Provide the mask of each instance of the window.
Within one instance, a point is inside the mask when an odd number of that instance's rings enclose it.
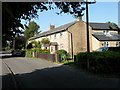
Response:
[[[104,35],[108,36],[112,36],[108,30],[105,30],[103,31]]]
[[[108,42],[104,42],[104,47],[108,47],[109,45],[109,43]]]
[[[120,42],[116,42],[116,47],[120,47]]]
[[[109,34],[109,31],[108,30],[104,30],[103,32],[105,35]]]
[[[54,38],[56,38],[56,34],[55,33]]]
[[[60,34],[60,37],[62,37],[62,31]]]

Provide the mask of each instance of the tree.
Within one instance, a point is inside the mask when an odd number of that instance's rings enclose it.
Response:
[[[50,42],[48,38],[43,38],[41,41],[41,43],[45,45],[46,44],[50,44]]]
[[[4,42],[1,44],[5,45],[4,43],[8,40],[10,40],[14,38],[16,34],[22,34],[23,32],[19,28],[20,26],[23,30],[25,26],[26,27],[27,27],[26,25],[22,25],[21,22],[22,18],[23,19],[27,21],[29,21],[33,18],[37,18],[38,17],[37,12],[40,11],[40,12],[49,10],[54,9],[56,8],[60,10],[61,11],[56,13],[58,14],[63,13],[68,13],[75,16],[75,17],[78,16],[83,16],[82,11],[86,9],[80,5],[84,4],[82,3],[84,2],[53,2],[55,3],[49,2],[3,2],[2,5],[2,29],[3,29],[2,33],[2,37]]]
[[[108,21],[107,23],[114,27],[117,27],[118,29],[118,25],[116,23]]]
[[[34,34],[38,34],[39,33],[38,29],[41,27],[38,25],[33,21],[29,23],[28,28],[26,28],[25,32],[24,30],[24,35],[27,39],[34,36]]]
[[[108,21],[107,23],[114,27],[116,27],[118,30],[119,35],[120,33],[120,29],[116,23]]]
[[[39,41],[32,41],[34,42],[30,42],[36,46],[33,47],[37,48],[41,48],[41,42]]]
[[[23,36],[18,36],[20,37],[16,37],[15,40],[15,49],[20,49],[24,48],[25,50],[25,47],[27,39]]]

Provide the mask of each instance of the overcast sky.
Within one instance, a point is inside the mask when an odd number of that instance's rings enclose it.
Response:
[[[97,2],[94,4],[89,5],[89,21],[92,22],[102,22],[102,23],[110,21],[110,22],[114,22],[114,23],[118,24],[118,2]],[[50,23],[51,25],[55,25],[55,27],[59,27],[58,26],[66,24],[76,20],[73,16],[68,14],[56,15],[56,12],[59,10],[50,10],[52,11],[38,12],[39,16],[39,18],[37,19],[32,19],[32,21],[35,21],[39,26],[40,24],[40,30],[43,32],[49,30]],[[86,12],[84,11],[83,21],[86,21],[85,16],[86,16]],[[24,23],[24,21],[21,22]]]

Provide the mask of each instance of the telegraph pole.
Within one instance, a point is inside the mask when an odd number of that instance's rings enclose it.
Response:
[[[85,4],[86,2],[86,24],[87,36],[87,67],[89,70],[89,58],[90,50],[90,46],[89,33],[89,17],[88,8],[88,4],[92,4],[97,2],[96,1],[92,2],[88,2],[88,0],[86,0]]]

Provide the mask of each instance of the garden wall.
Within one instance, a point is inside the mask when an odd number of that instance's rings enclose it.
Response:
[[[49,61],[56,62],[60,62],[61,58],[59,54],[52,54],[46,53],[32,52],[26,52],[26,57],[32,57],[39,58]]]

